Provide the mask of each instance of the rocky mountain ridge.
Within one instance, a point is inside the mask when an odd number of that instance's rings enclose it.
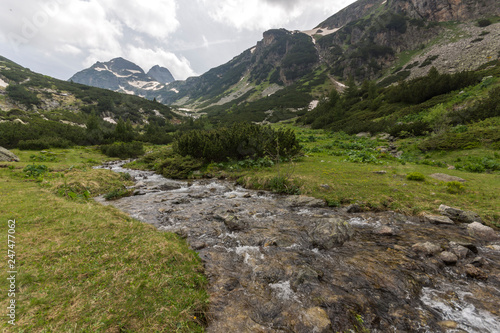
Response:
[[[147,92],[159,90],[165,87],[166,84],[174,81],[174,78],[168,69],[157,65],[151,68],[146,75],[142,68],[131,62],[122,58],[116,58],[106,62],[98,62],[89,68],[81,71],[71,77],[70,81],[78,83],[129,94],[141,96],[145,96]]]
[[[405,79],[426,75],[433,65],[441,72],[450,73],[466,70],[473,70],[486,63],[498,59],[500,43],[500,7],[495,0],[472,1],[418,0],[359,0],[308,31],[289,31],[282,29],[275,29],[264,32],[262,40],[227,63],[212,69],[201,76],[173,82],[166,86],[145,86],[145,90],[137,86],[126,90],[160,102],[210,114],[216,117],[230,118],[227,113],[249,113],[243,118],[253,121],[276,121],[292,117],[298,112],[307,112],[310,104],[328,95],[331,90],[341,87],[340,83],[352,78],[359,84],[366,80],[377,81],[382,87]]]

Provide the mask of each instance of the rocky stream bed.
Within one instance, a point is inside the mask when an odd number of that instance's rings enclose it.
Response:
[[[209,282],[210,305],[207,332],[342,332],[351,330],[355,332],[389,332],[500,332],[500,234],[490,229],[482,229],[480,225],[448,223],[444,220],[410,217],[391,212],[376,213],[370,212],[348,213],[344,210],[325,207],[322,201],[310,197],[276,195],[266,192],[248,190],[222,180],[173,181],[148,172],[123,169],[119,163],[104,166],[118,172],[128,172],[137,180],[135,195],[114,201],[97,200],[107,205],[113,205],[140,220],[154,225],[161,231],[171,231],[183,236],[202,259]]]

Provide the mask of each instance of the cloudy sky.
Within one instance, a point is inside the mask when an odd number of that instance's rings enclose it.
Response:
[[[156,64],[169,68],[176,79],[185,79],[190,76],[200,75],[212,68],[225,63],[245,50],[252,47],[261,39],[264,31],[274,28],[285,28],[291,30],[310,30],[327,18],[355,0],[135,0],[0,0],[0,54],[36,72],[66,80],[75,73],[99,61],[107,61],[116,57],[123,57],[137,64],[147,71]]]

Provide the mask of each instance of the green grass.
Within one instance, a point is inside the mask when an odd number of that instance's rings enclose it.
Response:
[[[412,163],[397,159],[373,152],[373,147],[362,150],[341,149],[337,146],[358,148],[361,143],[370,147],[382,143],[366,139],[361,139],[318,131],[295,128],[306,149],[306,155],[291,163],[281,165],[282,172],[288,174],[289,180],[301,184],[300,193],[323,199],[331,206],[339,206],[357,203],[367,210],[394,210],[405,214],[416,215],[426,212],[438,213],[439,204],[443,204],[477,212],[485,222],[493,226],[500,227],[500,197],[498,191],[500,184],[499,172],[477,174],[458,170],[448,170],[445,162],[454,160],[460,155],[469,154],[477,156],[493,155],[494,151],[483,149],[468,151],[442,153],[434,152],[430,158],[437,162],[441,160],[443,167]],[[270,168],[254,168],[240,171],[233,177],[239,177],[241,183],[249,187],[258,188],[265,188],[268,182],[276,173],[276,167]],[[380,163],[356,163],[348,161],[349,151],[367,151],[374,155]],[[435,173],[444,173],[467,180],[461,188],[434,179],[428,176]],[[415,173],[421,174],[424,178],[420,181],[408,180],[407,176]],[[416,158],[426,158],[421,152]],[[386,173],[375,173],[382,171]]]
[[[173,234],[159,232],[153,227],[130,218],[113,207],[103,206],[84,196],[76,200],[60,193],[61,189],[70,188],[77,192],[87,190],[94,195],[105,193],[116,186],[127,182],[127,178],[107,170],[93,170],[88,161],[101,162],[104,157],[91,149],[53,150],[60,162],[45,162],[51,170],[38,179],[26,178],[23,169],[31,162],[29,158],[34,152],[16,152],[23,162],[1,164],[9,167],[0,167],[0,191],[2,195],[0,209],[1,241],[7,253],[7,221],[16,219],[16,263],[17,273],[16,314],[16,328],[21,332],[203,332],[204,314],[207,306],[206,281],[200,261],[184,240]],[[0,276],[3,291],[7,286],[6,259]],[[5,309],[9,300],[6,292],[0,294],[0,306]],[[5,319],[0,325],[6,330],[11,328]]]

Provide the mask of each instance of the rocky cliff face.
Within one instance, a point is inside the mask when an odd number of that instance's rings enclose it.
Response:
[[[397,63],[400,58],[400,54],[404,52],[419,53],[428,53],[427,48],[438,42],[453,43],[459,40],[470,38],[469,42],[477,42],[478,37],[482,38],[491,31],[479,31],[477,36],[471,36],[465,31],[472,31],[477,19],[500,14],[500,7],[496,0],[425,0],[363,0],[355,3],[326,20],[317,27],[321,29],[339,29],[335,33],[317,38],[318,49],[322,57],[332,69],[334,75],[345,78],[352,76],[359,82],[365,79],[379,79],[389,67]],[[488,53],[479,65],[492,59],[492,55]],[[455,24],[449,21],[458,21],[463,23],[459,30]],[[477,67],[465,64],[460,68],[467,69],[473,69]],[[469,53],[473,52],[474,45],[462,52]],[[493,41],[494,48],[498,48],[498,42]],[[446,37],[451,33],[456,35]],[[479,63],[474,61],[474,66]]]
[[[485,16],[498,15],[500,12],[500,7],[497,0],[425,0],[389,0],[388,6],[397,12],[408,16],[413,19],[424,19],[432,21],[440,22],[456,20],[465,20],[476,19]]]
[[[166,68],[157,65],[153,67],[148,71],[147,75],[158,82],[162,83],[163,84],[167,84],[172,82],[175,80],[173,76],[169,70]]]

